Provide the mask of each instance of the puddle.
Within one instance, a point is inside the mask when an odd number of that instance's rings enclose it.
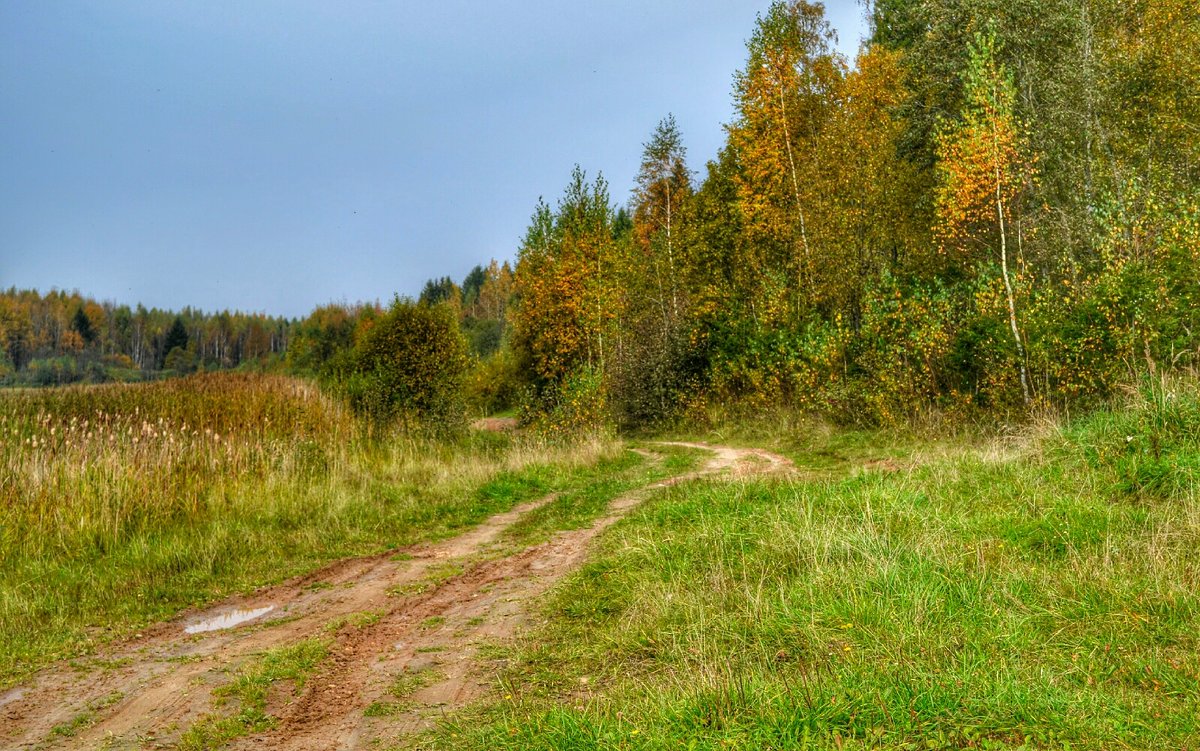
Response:
[[[275,609],[274,604],[254,609],[238,609],[188,626],[184,629],[186,634],[195,634],[228,629],[258,618]]]
[[[23,688],[16,688],[0,694],[0,708],[2,708],[21,699],[25,696],[27,689]]]

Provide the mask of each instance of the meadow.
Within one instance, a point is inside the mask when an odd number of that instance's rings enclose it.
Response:
[[[306,381],[285,377],[225,373],[148,384],[91,386],[0,392],[0,649],[0,688],[15,683],[55,659],[78,657],[182,610],[314,569],[331,560],[379,552],[440,537],[526,500],[634,469],[636,455],[621,452],[615,442],[595,438],[560,447],[480,433],[449,443],[399,435],[373,435],[340,404]]]
[[[450,749],[831,749],[1196,748],[1200,743],[1200,497],[1200,394],[1193,383],[1148,386],[1115,408],[1073,422],[1045,424],[1003,439],[945,441],[933,451],[920,438],[838,433],[818,438],[777,434],[776,444],[803,465],[831,469],[841,457],[843,471],[822,476],[701,482],[672,489],[649,500],[605,538],[601,550],[542,606],[545,623],[516,645],[499,646],[495,658],[504,665],[494,697],[445,723],[422,747]],[[891,447],[892,459],[866,463],[855,459],[868,442]]]
[[[1191,378],[1152,383],[1085,417],[1031,423],[1002,435],[941,430],[853,431],[781,414],[669,436],[771,448],[796,462],[792,476],[705,477],[657,489],[599,538],[586,563],[535,604],[535,617],[517,639],[485,644],[490,690],[403,747],[458,749],[1193,748],[1200,744],[1200,388]],[[688,470],[694,458],[682,450],[654,462],[613,437],[552,444],[531,435],[475,432],[452,442],[373,433],[308,382],[284,377],[221,374],[160,383],[10,392],[0,397],[3,556],[0,567],[0,687],[15,684],[56,659],[80,659],[182,610],[318,568],[325,562],[445,537],[522,502],[557,492],[558,499],[525,516],[504,534],[512,552],[546,539],[555,530],[587,525],[622,491]],[[281,678],[251,672],[257,691]],[[302,675],[322,668],[319,654]]]

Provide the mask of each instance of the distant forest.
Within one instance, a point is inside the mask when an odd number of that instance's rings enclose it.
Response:
[[[196,370],[267,366],[282,359],[292,324],[286,319],[262,315],[224,312],[208,314],[189,308],[176,312],[96,301],[77,292],[52,291],[45,294],[16,288],[0,292],[0,380],[10,384],[35,385],[58,385],[82,381],[140,380],[164,374],[185,374]]]
[[[753,23],[744,67],[733,75],[734,109],[725,145],[697,174],[688,161],[682,133],[669,115],[650,131],[631,197],[618,205],[603,178],[575,170],[557,202],[536,204],[514,266],[477,267],[462,283],[433,279],[416,303],[460,322],[451,350],[465,352],[464,394],[480,411],[518,406],[528,421],[559,427],[610,421],[628,427],[704,415],[715,407],[789,405],[849,421],[886,425],[930,408],[953,414],[1017,415],[1096,402],[1129,381],[1195,367],[1200,356],[1200,35],[1200,16],[1193,0],[876,0],[871,11],[871,33],[853,62],[838,54],[822,5],[800,1],[776,2]],[[352,353],[388,311],[372,306],[324,306],[302,321],[113,308],[70,295],[9,292],[0,300],[8,379],[44,381],[47,367],[177,370],[271,363],[341,382],[372,367]]]

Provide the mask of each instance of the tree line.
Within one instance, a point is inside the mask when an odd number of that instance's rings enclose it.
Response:
[[[679,127],[667,116],[650,135],[629,204],[615,208],[604,180],[576,171],[555,207],[539,202],[517,257],[509,343],[534,416],[569,423],[601,411],[625,425],[647,424],[731,402],[751,408],[784,403],[859,422],[894,423],[928,407],[958,413],[1020,414],[1039,406],[1063,408],[1102,399],[1128,380],[1195,365],[1200,351],[1200,71],[1200,16],[1190,0],[880,0],[871,8],[872,32],[852,63],[839,54],[821,4],[795,0],[774,3],[755,23],[744,67],[733,76],[734,111],[723,147],[698,178],[691,172]]]
[[[46,293],[12,288],[0,292],[0,382],[31,385],[57,385],[82,381],[139,380],[165,374],[240,367],[267,367],[284,357],[292,326],[286,318],[226,311],[210,314],[188,307],[177,312],[98,301],[75,292],[53,290]]]
[[[528,421],[556,431],[611,421],[626,428],[705,416],[718,404],[757,410],[777,404],[818,411],[842,420],[877,424],[901,421],[919,411],[1017,416],[1034,409],[1087,406],[1132,380],[1196,366],[1200,351],[1200,95],[1200,15],[1189,0],[877,0],[870,9],[871,31],[852,62],[839,54],[821,3],[780,0],[755,19],[743,68],[733,74],[733,110],[724,145],[698,172],[692,169],[678,124],[668,115],[650,133],[629,199],[617,202],[604,178],[576,168],[556,202],[537,202],[513,264],[478,266],[462,281],[431,279],[414,302],[322,306],[301,322],[274,322],[284,365],[339,386],[365,409],[391,415],[433,386],[417,371],[389,382],[385,342],[414,349],[456,396],[425,399],[440,410],[519,408]],[[163,363],[167,320],[160,318],[139,361]],[[243,353],[216,354],[206,334],[193,362],[231,363]],[[70,328],[75,306],[59,301],[58,329]],[[402,337],[394,327],[425,331],[425,340]],[[115,328],[84,304],[88,322]],[[133,358],[128,343],[111,348]]]

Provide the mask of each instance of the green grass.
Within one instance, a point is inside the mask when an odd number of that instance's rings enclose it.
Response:
[[[492,698],[447,720],[426,742],[446,749],[657,749],[1194,748],[1200,745],[1200,501],[1190,470],[1200,459],[1200,399],[1193,388],[1165,400],[1149,393],[1117,412],[1100,414],[1028,441],[1025,446],[944,443],[901,470],[841,472],[824,479],[699,482],[658,493],[604,537],[600,553],[554,592],[543,610],[547,621],[503,655],[509,663]],[[869,440],[859,434],[836,452],[871,456]],[[1183,467],[1185,478],[1162,482],[1164,465]]]
[[[371,717],[385,717],[403,713],[413,706],[410,700],[411,695],[418,690],[430,684],[434,676],[432,668],[423,671],[413,672],[402,672],[395,677],[387,692],[392,700],[380,700],[373,702],[364,711],[364,716]]]
[[[307,679],[327,655],[329,642],[318,639],[311,639],[269,651],[242,668],[231,682],[213,691],[219,705],[237,704],[233,713],[213,713],[203,718],[183,733],[177,746],[180,751],[207,751],[221,748],[236,738],[270,729],[276,721],[266,710],[269,693],[276,684],[285,683],[289,685],[293,694],[299,694]]]
[[[645,457],[634,451],[626,451],[614,459],[580,471],[571,487],[558,493],[553,501],[526,514],[505,531],[503,539],[513,547],[520,548],[541,542],[557,531],[583,528],[604,513],[610,502],[624,493],[639,489],[657,480],[683,473],[695,467],[704,452],[667,446],[652,446],[653,453],[661,455],[662,461],[647,462]]]

